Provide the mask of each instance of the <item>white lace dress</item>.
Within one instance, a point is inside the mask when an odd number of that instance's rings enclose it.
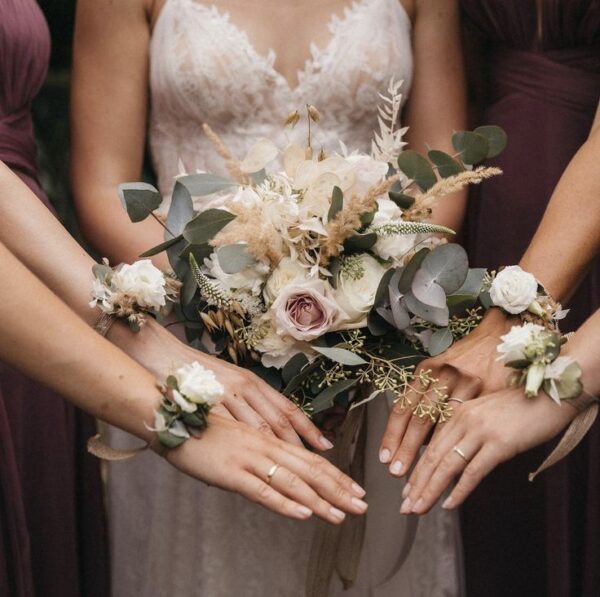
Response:
[[[336,150],[339,138],[349,147],[369,152],[379,93],[385,91],[392,76],[404,80],[404,94],[409,92],[412,75],[411,22],[398,0],[362,0],[351,5],[342,16],[331,18],[329,43],[320,49],[311,46],[311,55],[293,88],[274,66],[276,54],[261,55],[225,13],[198,0],[167,0],[156,24],[151,43],[151,147],[162,193],[168,196],[181,159],[187,171],[206,170],[220,173],[224,167],[200,128],[207,121],[239,157],[260,136],[270,137],[284,147],[288,136],[302,133],[283,130],[282,123],[289,112],[311,102],[324,113],[317,129],[315,147]],[[130,461],[110,465],[108,488],[114,597],[303,597],[313,524],[286,520],[232,494],[206,486],[183,475],[148,452]],[[403,482],[391,478],[376,458],[388,407],[383,400],[370,405],[367,447],[366,484],[370,506],[357,586],[345,593],[335,581],[330,594],[352,597],[457,597],[463,594],[460,540],[456,515],[437,508],[419,521],[412,550],[399,568],[418,522],[399,515]],[[112,444],[126,446],[129,440],[122,432],[112,430]]]

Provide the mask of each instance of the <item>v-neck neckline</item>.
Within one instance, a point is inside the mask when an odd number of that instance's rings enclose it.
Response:
[[[269,49],[266,54],[258,50],[245,31],[231,20],[230,11],[222,10],[216,4],[203,2],[196,0],[187,0],[191,4],[209,12],[218,17],[225,26],[244,44],[246,52],[256,60],[258,64],[291,95],[296,95],[302,86],[302,82],[311,71],[331,53],[337,39],[344,25],[348,23],[359,11],[380,0],[354,0],[348,5],[344,7],[341,13],[333,12],[329,18],[327,28],[330,33],[329,39],[325,45],[319,46],[314,42],[309,43],[308,54],[303,66],[296,71],[297,82],[293,83],[276,67],[277,53],[273,48]],[[174,0],[166,0],[165,4],[156,18],[153,29],[156,29],[161,18],[167,7]],[[402,2],[395,0],[399,7],[403,9]]]

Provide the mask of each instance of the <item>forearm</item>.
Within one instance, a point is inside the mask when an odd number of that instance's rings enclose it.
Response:
[[[600,169],[598,165],[600,158],[600,129],[597,115],[595,125],[588,139],[572,159],[560,180],[553,194],[540,225],[521,262],[523,269],[532,272],[556,299],[566,303],[574,292],[594,257],[600,252]]]
[[[142,368],[92,330],[15,258],[4,245],[0,244],[0,275],[5,282],[0,287],[0,359],[15,366],[34,378],[59,392],[68,400],[91,414],[146,440],[153,436],[144,426],[144,422],[150,424],[153,419],[153,412],[160,399],[153,376]]]
[[[582,381],[585,391],[593,395],[600,396],[600,308],[581,326],[564,348],[564,353],[574,358],[580,365],[582,369]]]

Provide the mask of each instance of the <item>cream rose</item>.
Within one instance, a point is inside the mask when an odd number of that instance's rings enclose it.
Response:
[[[177,380],[179,392],[190,401],[197,404],[205,404],[212,407],[220,401],[224,393],[224,387],[217,379],[213,371],[206,368],[196,361],[178,368],[174,375]]]
[[[337,328],[347,317],[346,313],[341,310],[333,297],[333,291],[328,283],[317,279],[312,280],[297,281],[282,289],[271,307],[278,333],[284,336],[290,336],[300,341],[311,341],[329,331]]]
[[[522,270],[519,266],[510,266],[505,268],[497,274],[491,285],[490,292],[491,299],[494,305],[503,309],[509,313],[514,314],[518,314],[526,311],[531,304],[536,300],[538,284],[534,276],[531,274]]]
[[[265,323],[267,330],[264,336],[254,344],[253,348],[257,350],[261,355],[261,363],[266,367],[273,367],[280,369],[295,355],[302,352],[308,356],[314,355],[314,352],[310,349],[310,345],[306,343],[298,341],[288,336],[284,337],[278,334],[270,321],[267,315]]]
[[[117,269],[114,273],[111,280],[111,285],[113,292],[120,292],[135,299],[136,303],[141,307],[145,308],[158,309],[165,306],[167,292],[166,292],[164,275],[162,271],[154,266],[151,260],[146,259],[134,262],[132,265],[124,264]]]
[[[367,315],[374,303],[376,293],[380,282],[386,270],[377,260],[365,253],[358,255],[354,255],[345,259],[338,275],[337,288],[334,294],[337,303],[346,313],[350,319],[343,322],[338,329],[349,329],[362,327],[366,326]]]
[[[397,263],[402,264],[404,258],[408,255],[423,236],[414,234],[401,235],[397,235],[380,236],[377,241],[372,250],[376,254],[384,260],[392,260]],[[402,211],[394,202],[388,199],[378,199],[378,210],[371,225],[372,228],[389,224],[397,223],[402,221]]]
[[[306,279],[308,271],[297,262],[288,257],[283,258],[267,280],[263,290],[263,295],[267,305],[272,304],[282,289],[297,279]]]

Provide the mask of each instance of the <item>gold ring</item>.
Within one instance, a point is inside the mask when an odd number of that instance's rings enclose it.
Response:
[[[278,464],[274,464],[269,470],[267,474],[266,480],[267,484],[269,484],[270,485],[272,481],[275,474],[280,467],[280,465]]]
[[[454,397],[451,397],[446,401],[450,402],[454,401],[455,402],[461,403],[461,404],[465,402],[463,399]]]
[[[465,454],[458,446],[454,446],[452,450],[461,457],[464,461],[468,463],[469,461]]]

